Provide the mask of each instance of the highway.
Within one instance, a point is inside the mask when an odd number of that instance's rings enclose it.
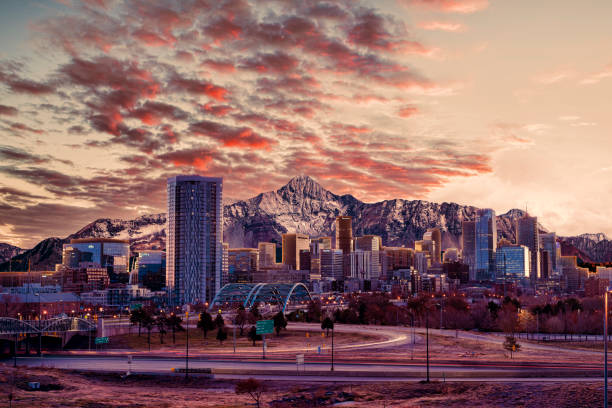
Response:
[[[489,363],[483,362],[433,362],[430,369],[432,379],[446,379],[454,381],[491,381],[503,379],[505,381],[533,381],[535,378],[564,381],[571,379],[580,379],[598,381],[603,374],[600,366],[591,364],[572,364],[493,362]],[[417,361],[410,363],[397,363],[373,360],[367,361],[340,360],[335,363],[335,373],[330,373],[330,361],[312,359],[300,368],[299,378],[304,381],[327,381],[331,382],[352,381],[411,381],[420,380],[425,377],[425,361]],[[230,378],[257,377],[275,379],[298,380],[296,361],[275,359],[269,360],[213,358],[189,358],[189,369],[211,369],[215,378]],[[35,357],[21,357],[17,359],[17,364],[22,366],[43,367],[84,371],[109,372],[127,372],[129,363],[127,357],[105,356],[47,356],[42,359]],[[131,373],[152,374],[171,374],[173,369],[183,369],[185,365],[185,358],[149,357],[135,356],[130,367]]]
[[[235,354],[229,350],[190,354],[189,369],[210,369],[215,378],[228,379],[252,377],[274,380],[346,382],[397,381],[417,381],[426,378],[425,363],[423,359],[396,361],[392,355],[376,355],[376,350],[396,350],[400,353],[405,353],[404,348],[412,343],[412,329],[405,327],[346,325],[337,325],[335,331],[346,333],[376,334],[379,338],[369,342],[337,345],[334,372],[330,372],[330,354],[320,355],[309,353],[313,348],[307,349],[303,346],[281,347],[267,350],[268,360],[262,360],[260,348],[245,350]],[[432,379],[455,381],[602,381],[603,371],[597,359],[586,359],[578,362],[568,361],[551,361],[528,362],[523,361],[445,360],[439,358],[431,362],[430,370]],[[132,355],[131,372],[145,374],[172,374],[173,369],[185,369],[185,359],[182,351],[138,352],[111,349],[101,352],[74,351],[59,355],[47,355],[43,358],[35,357],[19,357],[16,364],[35,367],[39,366],[82,371],[111,372],[125,373],[128,369],[128,355]],[[580,356],[601,356],[601,352],[566,348],[530,343],[522,343],[524,349],[554,351],[558,353],[575,353]],[[487,343],[500,344],[505,340],[502,336],[473,332],[460,332],[458,337]],[[290,330],[320,330],[320,324],[289,323]],[[430,334],[455,338],[457,333],[453,330],[430,329]],[[301,353],[306,354],[306,361],[298,376],[295,355]],[[424,329],[416,328],[416,341],[421,344],[424,340]],[[123,322],[114,323],[123,326]]]

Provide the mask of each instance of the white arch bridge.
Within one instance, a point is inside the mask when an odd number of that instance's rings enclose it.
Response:
[[[247,309],[257,303],[278,304],[281,310],[284,314],[288,306],[304,304],[307,301],[312,300],[311,296],[306,286],[302,283],[231,283],[225,285],[217,294],[209,306],[212,311],[217,307],[242,305]]]

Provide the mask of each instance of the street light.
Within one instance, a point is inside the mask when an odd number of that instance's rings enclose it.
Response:
[[[608,356],[607,358],[608,350],[608,295],[610,292],[610,287],[607,287],[604,296],[604,326],[603,330],[604,342],[604,395],[604,408],[608,408]]]
[[[426,313],[426,357],[427,371],[427,375],[426,382],[429,383],[430,381],[430,367],[429,346],[429,307],[425,307]],[[435,303],[437,304],[431,305],[436,307],[439,306],[441,307],[440,303]]]

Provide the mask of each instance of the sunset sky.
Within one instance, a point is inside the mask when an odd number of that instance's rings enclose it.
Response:
[[[295,175],[308,174],[334,193],[349,193],[366,202],[395,198],[447,201],[492,208],[499,214],[513,208],[527,208],[546,227],[564,236],[598,231],[612,235],[612,46],[612,2],[606,0],[583,2],[568,0],[398,0],[315,2],[304,0],[262,1],[188,0],[184,1],[42,0],[3,0],[0,6],[0,240],[26,248],[49,236],[66,236],[99,217],[124,218],[165,211],[167,176],[192,173],[224,177],[224,195],[239,199],[278,188]]]

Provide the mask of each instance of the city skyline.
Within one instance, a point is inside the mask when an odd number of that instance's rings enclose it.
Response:
[[[124,218],[165,211],[164,179],[178,173],[225,177],[225,196],[242,200],[279,187],[294,174],[309,174],[335,194],[348,193],[368,202],[397,198],[457,203],[493,209],[499,214],[513,208],[527,208],[543,225],[563,236],[602,232],[612,235],[612,224],[605,204],[612,191],[606,159],[610,122],[604,106],[612,84],[609,53],[603,40],[612,34],[607,18],[612,6],[604,1],[593,3],[589,9],[572,2],[511,3],[481,0],[308,3],[271,3],[256,8],[248,2],[218,3],[214,9],[192,2],[145,7],[139,2],[88,1],[82,3],[68,1],[4,2],[1,6],[0,103],[0,241],[28,247],[49,236],[65,236],[99,217]]]

